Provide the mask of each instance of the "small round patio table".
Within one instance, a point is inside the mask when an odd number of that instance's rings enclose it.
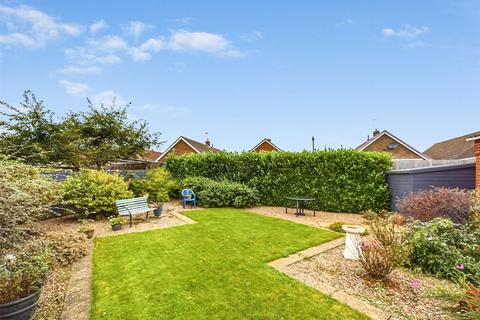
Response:
[[[317,199],[311,197],[305,196],[288,196],[287,199],[291,200],[296,201],[296,211],[295,215],[297,216],[301,215],[305,216],[304,209],[305,211],[305,202],[308,201],[313,201]],[[289,207],[285,207],[285,213],[287,213],[287,208]],[[314,209],[313,211],[314,213],[314,218],[316,213]]]

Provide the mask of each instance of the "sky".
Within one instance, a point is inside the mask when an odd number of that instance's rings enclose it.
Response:
[[[165,150],[180,134],[203,142],[207,134],[215,147],[231,151],[249,150],[266,136],[284,150],[298,151],[311,148],[311,137],[315,135],[316,147],[353,148],[362,143],[375,128],[386,129],[421,151],[438,141],[480,130],[480,1],[224,1],[16,1],[0,0],[0,100],[16,106],[21,101],[23,90],[30,90],[60,117],[71,111],[87,110],[87,96],[95,105],[110,104],[115,96],[117,105],[132,102],[128,112],[131,120],[145,119],[153,132],[161,132],[166,143],[158,149]]]

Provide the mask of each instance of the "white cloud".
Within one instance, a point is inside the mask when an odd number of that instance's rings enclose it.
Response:
[[[252,32],[245,34],[241,35],[240,38],[241,39],[244,41],[248,42],[252,42],[263,39],[263,33],[257,30],[253,30]]]
[[[178,30],[171,35],[169,42],[169,48],[175,51],[194,52],[202,52],[212,54],[223,57],[230,57],[234,58],[243,57],[245,54],[237,50],[233,49],[229,41],[225,39],[222,35],[203,32],[192,32],[184,30]]]
[[[96,64],[101,65],[111,65],[116,64],[121,62],[121,59],[118,55],[110,53],[100,52],[94,48],[76,47],[78,48],[69,48],[65,50],[65,54],[68,60],[75,64],[85,66],[91,66]]]
[[[141,36],[144,32],[154,29],[154,26],[140,21],[131,21],[126,25],[122,27],[125,32],[130,35],[137,37]]]
[[[105,29],[109,27],[109,26],[104,20],[100,20],[90,25],[89,29],[91,33],[95,33],[103,29]]]
[[[108,52],[113,52],[125,49],[129,46],[127,44],[121,37],[113,35],[109,35],[102,38],[98,40],[93,40],[89,41],[91,47],[96,49],[98,50],[102,50]]]
[[[80,74],[84,75],[89,74],[97,74],[101,72],[102,71],[100,67],[94,66],[79,66],[71,65],[73,66],[68,66],[57,70],[58,72],[68,74]]]
[[[138,61],[147,61],[151,59],[151,54],[145,51],[135,47],[132,47],[128,49],[128,51],[133,61],[137,62]]]
[[[29,48],[41,48],[45,46],[47,42],[54,40],[62,35],[71,36],[79,36],[83,31],[83,27],[75,23],[60,23],[54,18],[41,11],[34,9],[31,7],[23,5],[16,7],[11,7],[0,4],[0,20],[4,22],[11,33],[4,34],[0,34],[0,44],[21,46]]]
[[[72,95],[84,96],[88,94],[91,90],[89,86],[85,84],[81,83],[69,82],[71,81],[65,80],[60,80],[59,82],[60,86],[62,86],[66,92],[67,94]]]
[[[389,28],[385,28],[381,30],[382,34],[385,38],[390,38],[395,37],[409,39],[417,38],[418,37],[426,34],[430,32],[429,28],[424,26],[420,27],[415,27],[408,24],[405,24],[402,28],[396,29]]]
[[[114,104],[118,106],[123,106],[128,104],[128,102],[121,96],[117,94],[112,90],[107,90],[102,92],[101,92],[92,96],[91,96],[90,100],[94,106],[101,106],[99,105],[112,106],[113,103]]]
[[[165,44],[163,40],[159,39],[151,38],[146,41],[140,46],[140,49],[144,51],[157,52],[165,48]]]

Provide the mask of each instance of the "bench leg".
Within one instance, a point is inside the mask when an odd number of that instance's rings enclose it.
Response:
[[[132,214],[129,215],[130,219],[130,227],[132,227]]]

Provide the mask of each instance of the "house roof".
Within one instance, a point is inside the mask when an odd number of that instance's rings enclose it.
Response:
[[[271,139],[269,138],[264,138],[263,140],[259,142],[256,146],[251,149],[250,151],[255,151],[257,147],[259,147],[261,144],[266,143],[270,145],[276,150],[282,152],[280,151],[284,151],[283,150],[279,148],[279,147],[272,143]]]
[[[171,144],[155,161],[158,161],[164,157],[179,141],[183,141],[184,142],[188,145],[197,153],[208,152],[206,151],[220,152],[221,150],[215,148],[204,143],[199,142],[185,137],[181,136]]]
[[[159,158],[162,153],[158,151],[150,150],[145,150],[145,154],[141,157],[141,159],[149,161],[157,161],[155,160]]]
[[[374,142],[378,140],[381,137],[385,135],[389,136],[389,137],[405,147],[420,157],[425,160],[431,160],[428,156],[417,150],[402,140],[386,130],[383,130],[383,131],[376,135],[372,138],[366,141],[355,148],[357,150],[362,151],[365,149]]]
[[[435,143],[424,152],[425,154],[434,159],[444,160],[455,159],[459,159],[470,158],[475,156],[474,151],[474,138],[480,135],[480,131],[472,133],[458,137],[443,141]]]

